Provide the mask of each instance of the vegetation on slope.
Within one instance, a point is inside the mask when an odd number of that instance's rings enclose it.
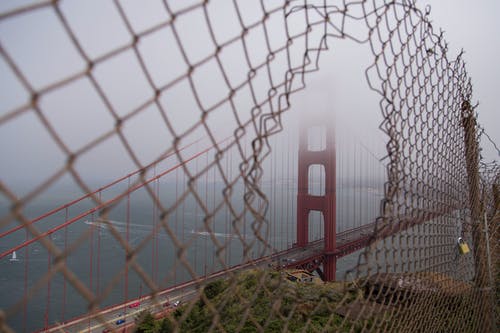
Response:
[[[303,283],[291,282],[278,272],[272,271],[253,271],[243,272],[230,281],[224,280],[217,280],[206,285],[203,291],[203,295],[198,301],[179,307],[164,319],[155,321],[151,315],[144,315],[136,329],[137,332],[173,332],[175,327],[179,327],[181,332],[254,332],[263,331],[267,332],[334,331],[350,331],[352,324],[355,331],[360,330],[365,322],[357,321],[355,325],[345,320],[334,312],[341,299],[348,301],[356,296],[352,291],[346,293],[342,283]]]
[[[427,272],[412,274],[382,274],[376,278],[363,281],[363,288],[353,283],[315,283],[291,282],[280,272],[254,270],[240,273],[229,280],[217,280],[207,284],[198,299],[179,307],[160,320],[155,320],[151,314],[145,313],[138,319],[137,332],[166,333],[177,331],[185,332],[357,332],[371,329],[396,332],[411,331],[423,331],[447,332],[451,331],[470,332],[478,331],[486,310],[477,304],[480,296],[473,289],[471,284],[451,279],[446,274]],[[409,289],[396,287],[394,281],[402,279],[403,283],[412,282]]]

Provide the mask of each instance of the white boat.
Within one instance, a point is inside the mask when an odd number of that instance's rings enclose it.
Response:
[[[14,251],[13,250],[12,255],[10,259],[11,262],[15,262],[20,260],[17,258],[17,256],[16,251]]]

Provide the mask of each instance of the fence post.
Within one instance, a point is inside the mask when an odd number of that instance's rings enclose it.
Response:
[[[484,314],[483,318],[479,318],[479,322],[481,327],[481,332],[493,332],[494,324],[494,312],[492,308],[492,291],[489,287],[487,270],[485,239],[483,231],[484,227],[482,220],[480,196],[479,161],[479,153],[476,129],[477,126],[472,107],[466,99],[462,104],[462,124],[464,128],[465,157],[467,172],[468,183],[469,201],[471,213],[472,233],[474,251],[473,249],[475,268],[475,287],[480,304],[480,309],[479,313]]]
[[[489,233],[487,237],[493,240],[493,244],[492,248],[488,249],[490,261],[492,259],[491,264],[489,261],[491,275],[491,270],[495,271],[498,278],[498,270],[500,257],[499,253],[500,247],[497,240],[500,233],[500,186],[499,188],[500,180],[500,173],[497,173],[493,182],[492,188],[493,204],[491,215],[490,224],[486,226],[486,229]],[[491,299],[492,305],[491,314],[493,322],[493,331],[498,333],[498,321],[496,321],[495,312],[497,308],[498,297],[497,296],[498,289],[492,276],[490,277],[492,290],[491,295]],[[493,257],[491,258],[492,253]]]

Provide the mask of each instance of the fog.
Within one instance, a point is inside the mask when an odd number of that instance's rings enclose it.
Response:
[[[418,2],[423,7],[430,4],[431,8],[429,16],[435,29],[442,29],[446,40],[449,44],[448,58],[453,58],[463,50],[468,73],[472,80],[474,101],[479,104],[476,110],[478,114],[478,121],[498,147],[500,140],[500,101],[497,96],[500,83],[500,41],[498,15],[500,11],[500,2],[493,0],[480,0],[472,2],[465,0],[443,0],[439,1],[423,0]],[[498,151],[484,135],[481,142],[482,154],[485,161],[500,161],[500,156]]]
[[[378,128],[382,120],[378,94],[369,87],[364,71],[374,62],[368,44],[355,42],[365,40],[367,32],[363,22],[347,18],[343,23],[341,12],[333,11],[327,50],[322,52],[319,61],[319,69],[315,71],[316,52],[310,52],[306,69],[313,71],[302,77],[299,73],[292,83],[291,90],[298,89],[289,99],[274,98],[268,103],[270,89],[274,87],[277,97],[284,92],[283,82],[288,69],[303,66],[306,40],[298,37],[286,52],[280,51],[287,43],[287,35],[298,36],[308,30],[304,11],[292,11],[285,17],[278,1],[265,2],[263,9],[260,1],[210,1],[206,8],[196,7],[185,14],[175,15],[199,1],[168,1],[167,9],[160,1],[120,1],[119,8],[111,1],[61,1],[57,11],[48,6],[0,21],[0,75],[1,95],[0,104],[1,180],[8,188],[17,188],[17,183],[28,182],[35,187],[67,167],[68,158],[76,157],[71,166],[85,181],[112,180],[149,164],[173,149],[175,137],[179,148],[201,138],[207,143],[235,135],[237,127],[245,129],[245,144],[249,148],[258,128],[251,123],[253,112],[272,113],[280,109],[288,110],[282,115],[285,131],[296,132],[303,117],[317,117],[320,123],[336,123],[338,143],[355,141],[367,147],[378,158],[383,158],[387,138]],[[492,1],[472,5],[464,0],[432,3],[437,8],[429,13],[436,26],[446,26],[445,38],[450,41],[450,51],[455,56],[463,46],[473,82],[475,100],[479,101],[479,120],[493,140],[498,142],[499,102],[494,91],[500,84],[500,68],[497,61],[500,55],[500,44],[493,13],[500,12],[499,3]],[[313,26],[307,40],[310,48],[323,46],[323,26]],[[0,2],[0,13],[5,13],[17,6],[35,1]],[[499,158],[487,144],[483,152],[490,159]],[[342,23],[349,35],[338,39]],[[322,21],[309,10],[309,22]],[[265,11],[271,13],[264,24],[253,25],[262,21]],[[63,24],[68,24],[74,36],[69,35]],[[22,74],[14,73],[11,60]],[[71,178],[67,171],[62,179]],[[133,44],[135,33],[138,43]]]

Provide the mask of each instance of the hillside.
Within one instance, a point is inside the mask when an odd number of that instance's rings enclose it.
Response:
[[[311,282],[292,282],[288,273],[269,270],[253,270],[239,273],[228,280],[217,280],[210,283],[200,290],[200,297],[171,311],[165,318],[156,321],[151,314],[144,313],[142,317],[137,319],[136,332],[225,332],[359,332],[372,329],[399,332],[411,330],[445,332],[459,331],[464,332],[477,332],[484,314],[480,309],[474,308],[478,295],[473,289],[471,284],[453,279],[447,275],[433,272],[380,274],[367,279],[349,283],[342,282],[326,283],[315,280]]]
[[[180,323],[181,332],[256,332],[260,331],[271,332],[292,331],[349,331],[353,325],[355,330],[361,329],[365,321],[358,321],[353,324],[334,312],[340,302],[349,302],[356,298],[356,294],[348,284],[342,283],[316,283],[292,282],[285,278],[284,274],[274,271],[262,271],[252,270],[237,275],[232,283],[225,280],[218,280],[205,286],[201,299],[197,301],[178,308],[164,319],[155,322],[151,315],[141,319],[143,323],[137,326],[137,332],[173,332],[175,327]]]

